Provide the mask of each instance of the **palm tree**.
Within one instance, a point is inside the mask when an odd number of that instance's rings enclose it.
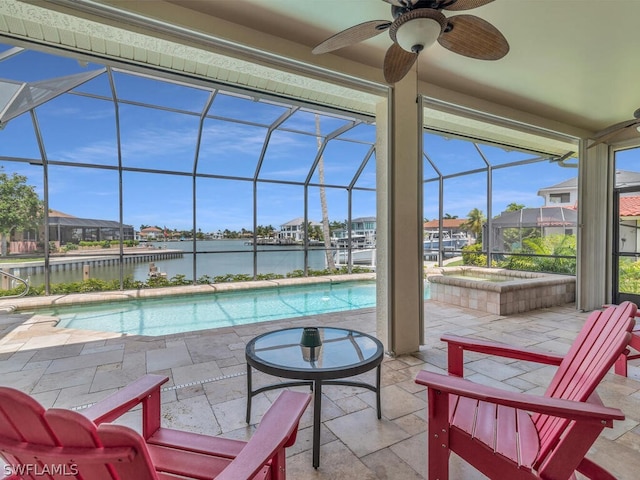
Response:
[[[328,248],[330,246],[331,238],[327,204],[325,187],[324,184],[324,164],[323,155],[321,155],[319,159],[318,166],[320,196],[322,219],[322,232],[324,241],[327,267],[330,270],[335,270],[335,262],[332,253]],[[315,121],[317,144],[318,151],[322,148],[322,144],[320,126],[320,117],[317,113],[315,116]]]
[[[511,202],[513,203],[508,204],[506,208],[506,211],[509,212],[522,210],[526,207],[525,206],[524,204],[519,204],[515,202]]]
[[[462,224],[461,227],[473,233],[478,242],[482,237],[482,230],[483,226],[486,221],[486,218],[481,209],[475,208],[468,213],[467,217],[467,221]]]
[[[346,220],[343,222],[337,221],[333,220],[335,221],[330,222],[330,230],[333,231],[342,229],[346,229]]]

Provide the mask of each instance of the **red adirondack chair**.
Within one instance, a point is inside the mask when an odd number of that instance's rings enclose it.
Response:
[[[247,442],[169,429],[160,426],[160,387],[168,378],[156,375],[146,375],[100,402],[81,412],[53,408],[46,410],[30,396],[12,388],[0,387],[0,451],[7,464],[4,470],[7,479],[144,480],[164,480],[180,478],[229,480],[286,479],[285,448],[295,443],[299,420],[310,400],[310,394],[285,390],[265,414],[254,435]],[[107,423],[142,403],[142,435],[125,426]]]
[[[614,369],[615,373],[626,377],[628,374],[628,361],[638,359],[640,358],[640,353],[635,353],[633,354],[628,350],[622,353],[616,362]],[[632,332],[632,337],[630,341],[629,346],[638,352],[640,352],[640,324],[636,324]]]
[[[633,303],[626,302],[591,314],[566,356],[536,352],[493,342],[450,336],[442,337],[448,344],[449,376],[421,370],[415,381],[428,387],[428,467],[430,480],[449,478],[449,456],[452,451],[489,478],[503,480],[542,479],[565,480],[575,478],[575,470],[590,478],[602,480],[615,478],[603,468],[584,456],[604,427],[611,427],[614,421],[625,418],[620,410],[603,406],[595,389],[630,341],[636,307]],[[512,392],[473,383],[463,378],[463,354],[465,350],[559,366],[544,396]]]

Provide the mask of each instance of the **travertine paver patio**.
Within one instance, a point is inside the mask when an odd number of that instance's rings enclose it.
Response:
[[[87,331],[56,329],[50,319],[26,314],[3,312],[0,305],[0,384],[13,386],[30,393],[46,406],[81,408],[100,399],[145,373],[159,373],[171,377],[163,394],[163,419],[169,426],[245,439],[253,429],[245,424],[246,378],[244,347],[249,338],[266,331],[290,326],[315,325],[334,325],[375,333],[375,311],[371,309],[158,337],[122,336]],[[587,314],[576,311],[573,304],[503,317],[427,301],[425,305],[426,344],[417,354],[385,359],[382,370],[382,394],[383,420],[376,420],[374,393],[350,387],[327,387],[324,391],[321,439],[321,466],[316,472],[311,465],[311,408],[305,413],[297,442],[289,451],[289,478],[297,480],[316,479],[420,479],[426,476],[425,391],[412,381],[420,368],[443,372],[446,367],[446,352],[438,337],[445,332],[476,336],[559,352],[565,352]],[[620,479],[635,479],[640,468],[640,361],[633,361],[628,379],[609,374],[599,391],[606,404],[621,408],[628,418],[605,431],[592,450],[592,458],[609,468]],[[471,355],[466,362],[466,376],[473,380],[513,390],[541,393],[552,372],[550,367]],[[253,403],[252,422],[256,424],[278,391],[258,395]],[[483,477],[465,464],[454,460],[452,479],[478,479]],[[254,384],[272,382],[273,378],[255,373]],[[135,427],[137,418],[134,411],[122,421]],[[372,371],[363,378],[373,382]]]

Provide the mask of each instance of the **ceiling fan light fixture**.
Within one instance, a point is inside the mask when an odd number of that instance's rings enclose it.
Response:
[[[447,23],[446,19],[443,14],[436,10],[432,9],[421,8],[407,12],[396,18],[389,30],[390,35],[393,41],[397,43],[403,50],[413,53],[418,53],[425,48],[429,47],[435,43],[444,29]]]
[[[403,24],[396,33],[396,41],[400,47],[409,52],[413,52],[427,48],[434,44],[437,40],[441,32],[441,26],[436,20],[429,18],[418,18]]]

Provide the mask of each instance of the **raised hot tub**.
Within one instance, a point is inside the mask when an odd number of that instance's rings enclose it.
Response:
[[[541,308],[567,304],[575,301],[575,276],[515,271],[502,269],[474,267],[443,267],[430,269],[426,276],[430,283],[430,296],[432,300],[501,315],[505,315],[533,310]]]

